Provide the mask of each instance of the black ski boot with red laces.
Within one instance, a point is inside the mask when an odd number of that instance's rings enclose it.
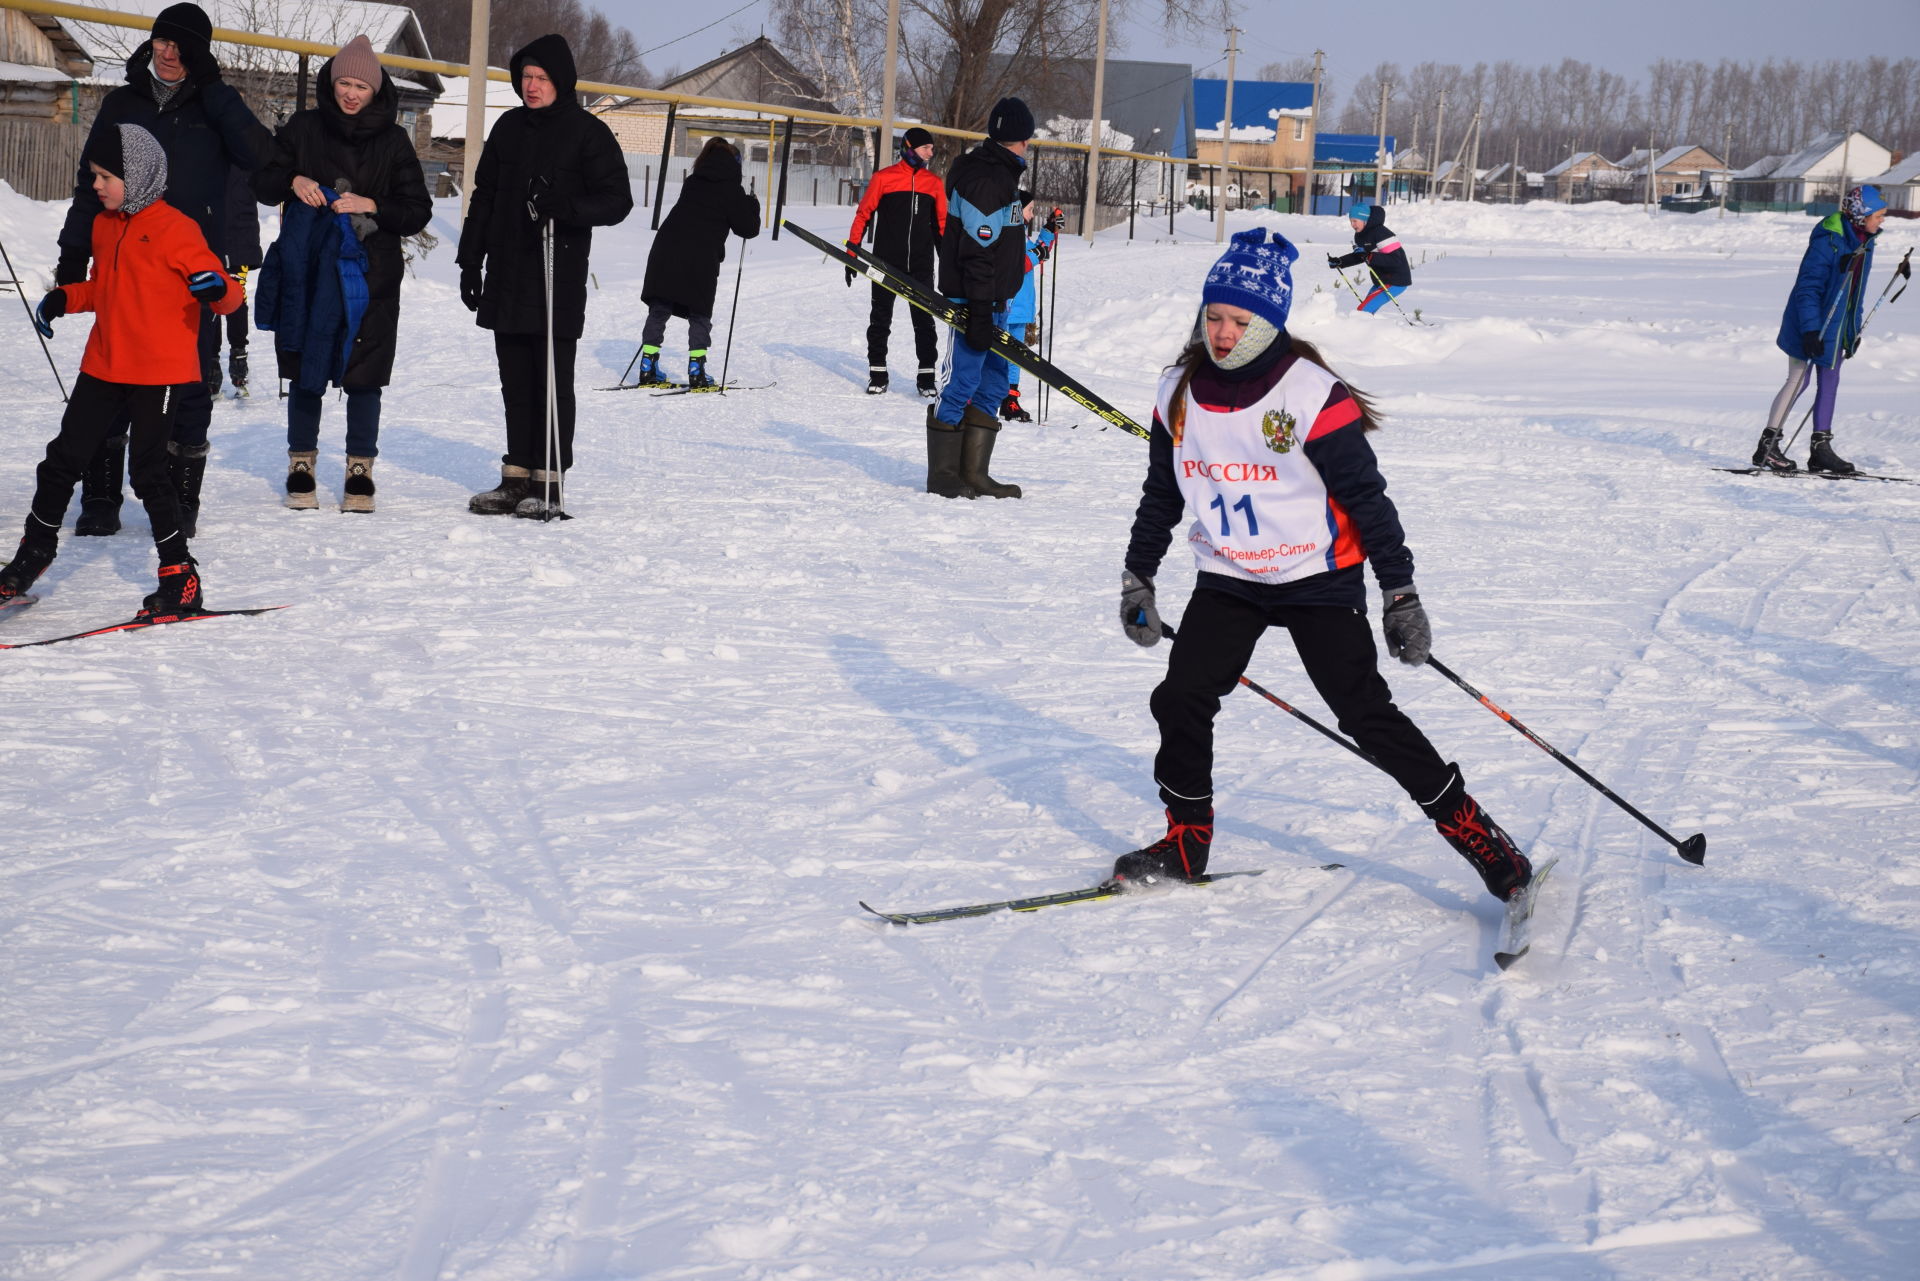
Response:
[[[1139,884],[1151,884],[1162,880],[1191,881],[1201,876],[1206,869],[1214,828],[1211,808],[1204,811],[1204,820],[1180,822],[1170,808],[1166,812],[1168,830],[1166,836],[1146,847],[1121,855],[1115,862],[1112,875],[1113,880]]]
[[[1533,866],[1504,831],[1465,790],[1457,766],[1452,766],[1452,779],[1437,801],[1421,805],[1424,812],[1433,819],[1440,834],[1480,875],[1488,891],[1504,902],[1531,883]]]

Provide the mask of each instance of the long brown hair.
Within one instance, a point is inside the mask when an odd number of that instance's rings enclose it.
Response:
[[[1289,342],[1291,353],[1321,368],[1340,380],[1360,410],[1360,423],[1363,432],[1372,432],[1380,429],[1382,417],[1369,396],[1340,376],[1328,363],[1314,343],[1284,331],[1277,340]],[[1183,437],[1186,394],[1191,382],[1202,363],[1210,360],[1203,328],[1201,337],[1189,343],[1173,365],[1182,371],[1170,405],[1171,421],[1167,425],[1176,445]]]

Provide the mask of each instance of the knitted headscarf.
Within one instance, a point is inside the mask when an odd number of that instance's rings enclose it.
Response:
[[[102,132],[87,151],[85,160],[122,179],[125,190],[125,200],[120,211],[130,216],[138,213],[162,198],[168,182],[167,155],[152,134],[138,125],[122,123],[116,129]]]

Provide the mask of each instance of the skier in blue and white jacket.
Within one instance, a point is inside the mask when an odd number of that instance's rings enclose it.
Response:
[[[1328,255],[1329,266],[1337,270],[1364,264],[1374,285],[1356,309],[1372,314],[1403,294],[1411,284],[1411,271],[1407,255],[1397,235],[1384,226],[1384,207],[1361,199],[1350,207],[1348,217],[1354,232],[1354,251],[1344,256]]]
[[[1044,265],[1050,257],[1057,239],[1060,211],[1053,209],[1037,228],[1032,226],[1037,212],[1030,198],[1023,205],[1023,218],[1029,229],[1026,234],[1026,273],[1021,287],[1009,304],[1006,329],[1010,336],[1030,348],[1038,348],[1039,290]],[[1000,417],[1006,421],[1033,422],[1032,416],[1019,402],[1019,369],[1009,362],[1007,391],[1000,407]]]
[[[1776,394],[1752,461],[1754,466],[1789,474],[1798,467],[1781,449],[1784,422],[1812,374],[1817,381],[1808,471],[1846,475],[1858,470],[1832,450],[1832,422],[1842,362],[1853,355],[1859,341],[1866,284],[1871,271],[1873,245],[1886,216],[1887,204],[1874,186],[1853,187],[1843,199],[1841,209],[1821,220],[1813,229],[1786,304],[1775,344],[1790,362],[1786,382]]]
[[[1153,770],[1169,825],[1165,838],[1118,858],[1113,874],[1121,880],[1190,879],[1204,872],[1213,835],[1213,723],[1222,702],[1246,670],[1257,641],[1270,626],[1288,630],[1309,680],[1338,718],[1338,726],[1418,803],[1450,845],[1475,867],[1489,891],[1504,901],[1531,881],[1530,862],[1466,790],[1457,766],[1445,762],[1415,724],[1393,704],[1367,623],[1363,563],[1370,560],[1385,603],[1382,626],[1390,654],[1415,667],[1427,662],[1432,633],[1413,580],[1414,561],[1367,436],[1378,418],[1368,399],[1331,372],[1314,345],[1286,331],[1296,248],[1278,233],[1238,232],[1202,288],[1204,338],[1191,343],[1162,378],[1151,429],[1150,459],[1122,575],[1121,624],[1131,640],[1150,648],[1163,634],[1153,582],[1183,513],[1193,518],[1187,537],[1200,571],[1151,708],[1162,735]]]

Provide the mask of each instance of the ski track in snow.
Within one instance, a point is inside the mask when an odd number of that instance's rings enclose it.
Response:
[[[1398,209],[1428,329],[1361,317],[1318,255],[1347,242],[1339,219],[1270,219],[1303,246],[1293,321],[1389,413],[1377,443],[1447,663],[1678,836],[1708,834],[1698,869],[1434,673],[1389,670],[1396,695],[1523,845],[1561,858],[1524,962],[1497,973],[1498,909],[1394,788],[1257,698],[1230,697],[1219,721],[1220,867],[1268,871],[1199,890],[900,929],[861,914],[1074,887],[1156,832],[1147,697],[1165,661],[1119,636],[1112,601],[1145,451],[1056,397],[1050,422],[1004,432],[994,470],[1027,490],[1018,504],[931,499],[900,317],[894,395],[860,395],[866,298],[789,237],[750,246],[729,374],[777,388],[661,401],[607,392],[635,347],[646,213],[597,238],[568,524],[468,517],[501,448],[490,344],[456,302],[451,201],[439,204],[439,247],[408,283],[372,518],[338,514],[340,407],[327,409],[318,513],[279,509],[284,443],[266,336],[255,336],[256,398],[218,405],[198,552],[214,605],[293,604],[285,612],[0,655],[10,855],[1,865],[0,1277],[122,1281],[209,1277],[1085,1281],[1435,1277],[1740,1281],[1911,1277],[1920,1246],[1915,939],[1919,496],[1908,488],[1735,477],[1783,370],[1771,338],[1809,220],[1544,208]],[[1062,247],[1058,362],[1138,418],[1190,322],[1213,228],[1183,215],[1178,240]],[[1920,474],[1920,322],[1912,304],[1883,308],[1841,396],[1841,449],[1867,470]],[[152,554],[133,504],[122,537],[66,540],[35,608],[5,622],[10,641],[126,617],[151,580]],[[25,322],[0,325],[0,485],[17,520],[60,403]],[[0,192],[0,235],[29,281],[45,281],[63,208]],[[1323,718],[1282,637],[1269,638],[1248,674]],[[1193,573],[1177,546],[1159,583],[1176,621]],[[53,343],[70,381],[88,321],[71,317]],[[799,207],[797,221],[837,236],[849,211]],[[1881,272],[1913,238],[1891,223]]]

